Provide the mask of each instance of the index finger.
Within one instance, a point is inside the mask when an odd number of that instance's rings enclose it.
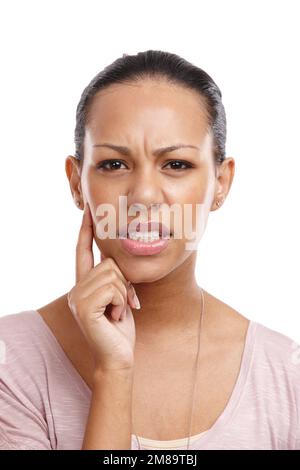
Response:
[[[83,215],[82,222],[79,233],[78,240],[76,248],[76,283],[86,276],[90,270],[94,267],[93,240],[93,221],[88,202],[86,202]]]

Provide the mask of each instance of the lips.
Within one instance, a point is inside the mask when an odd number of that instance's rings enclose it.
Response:
[[[172,236],[172,231],[164,224],[160,222],[154,221],[149,221],[147,222],[141,222],[132,224],[132,227],[128,227],[130,226],[130,221],[128,225],[123,226],[119,229],[118,236],[127,237],[129,233],[133,232],[148,233],[152,231],[159,231],[159,233],[160,237],[165,238]]]

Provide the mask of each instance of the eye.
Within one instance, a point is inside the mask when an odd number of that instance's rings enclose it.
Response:
[[[102,169],[105,171],[114,171],[120,169],[119,164],[124,164],[122,161],[118,160],[106,160],[102,162],[101,161],[98,165],[97,163],[97,168]],[[109,168],[105,167],[105,165],[113,165],[114,163],[114,166],[113,166]],[[118,165],[115,165],[116,163]]]
[[[116,160],[110,159],[112,160],[107,160],[103,161],[96,165],[97,169],[102,169],[105,171],[115,171],[121,169],[120,165],[126,165],[120,160]],[[191,164],[187,162],[179,160],[174,160],[166,164],[168,165],[172,165],[172,169],[176,171],[185,170],[193,167],[192,166]],[[184,164],[185,168],[180,167]],[[109,165],[109,167],[106,166]]]
[[[190,163],[183,161],[178,160],[174,160],[170,162],[166,165],[172,165],[177,164],[171,169],[178,170],[183,170],[187,169],[192,168],[192,165]],[[182,168],[178,167],[181,165],[185,165],[186,167],[187,168]]]

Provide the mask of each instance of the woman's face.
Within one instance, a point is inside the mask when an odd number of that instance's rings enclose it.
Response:
[[[196,232],[196,204],[200,209],[200,226],[202,235],[210,210],[215,210],[215,200],[219,193],[224,198],[229,189],[233,175],[233,159],[226,159],[222,166],[228,169],[221,178],[217,178],[214,160],[212,134],[207,130],[208,123],[201,97],[195,91],[176,85],[170,84],[163,80],[145,79],[139,82],[113,85],[97,93],[93,99],[89,112],[84,143],[84,159],[81,171],[76,159],[68,157],[67,167],[72,168],[73,176],[67,171],[73,193],[79,190],[82,202],[88,201],[94,221],[94,235],[96,244],[104,255],[114,259],[127,279],[134,283],[155,281],[166,276],[196,254],[195,250],[186,249],[188,241],[184,228],[184,205],[189,206],[192,216],[192,229]],[[132,205],[143,205],[147,210],[145,220],[153,220],[152,204],[163,205],[170,208],[174,204],[182,208],[182,238],[170,238],[166,248],[159,253],[148,255],[139,255],[128,252],[118,238],[98,239],[96,227],[102,217],[96,215],[97,208],[104,203],[111,204],[115,210],[117,231],[119,227],[120,196],[127,196],[127,210]],[[159,154],[154,151],[164,147],[176,146],[180,144],[189,145],[194,147],[185,147]],[[104,143],[128,148],[127,153],[122,153],[105,146],[99,147]],[[170,215],[170,231],[174,233],[175,220],[171,210]],[[126,224],[137,218],[142,213],[127,215]],[[114,160],[105,164],[105,160]],[[157,212],[159,206],[153,206]]]

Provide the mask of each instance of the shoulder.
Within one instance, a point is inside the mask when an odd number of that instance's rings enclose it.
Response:
[[[21,385],[25,375],[27,380],[35,380],[35,377],[40,379],[46,375],[46,370],[49,354],[51,355],[52,348],[51,341],[43,324],[43,320],[35,310],[26,310],[16,313],[7,315],[0,317],[0,377],[2,381],[18,383]]]
[[[20,347],[24,347],[24,340],[28,345],[28,338],[29,336],[33,338],[35,337],[34,332],[38,327],[38,322],[37,313],[33,310],[26,310],[16,313],[10,314],[0,317],[0,339],[2,346],[2,350],[5,346],[8,348],[12,348],[17,349]]]
[[[46,340],[42,326],[39,322],[38,313],[32,309],[0,317],[0,448],[5,449],[51,449],[47,428],[46,411],[49,407],[47,400],[49,375],[47,369],[43,347]]]
[[[40,335],[36,335],[36,332],[41,329],[38,313],[34,310],[26,310],[0,317],[0,339],[2,347],[6,346],[7,348],[16,350],[20,348],[28,347],[33,342],[38,343],[41,338]]]
[[[15,329],[16,332],[24,331],[28,325],[34,323],[37,312],[34,310],[25,310],[19,312],[5,315],[0,317],[0,332],[1,336],[5,335],[6,333],[10,333],[11,329]]]
[[[253,322],[256,330],[257,342],[257,350],[266,357],[284,365],[292,370],[296,369],[296,370],[300,369],[300,343],[297,342],[292,338],[279,331],[265,325],[259,322]]]
[[[300,344],[290,337],[261,323],[252,321],[253,337],[253,344],[254,342],[252,361],[252,370],[255,374],[258,382],[268,384],[269,393],[276,393],[277,396],[286,396],[290,404],[292,401],[296,406],[300,414]]]

